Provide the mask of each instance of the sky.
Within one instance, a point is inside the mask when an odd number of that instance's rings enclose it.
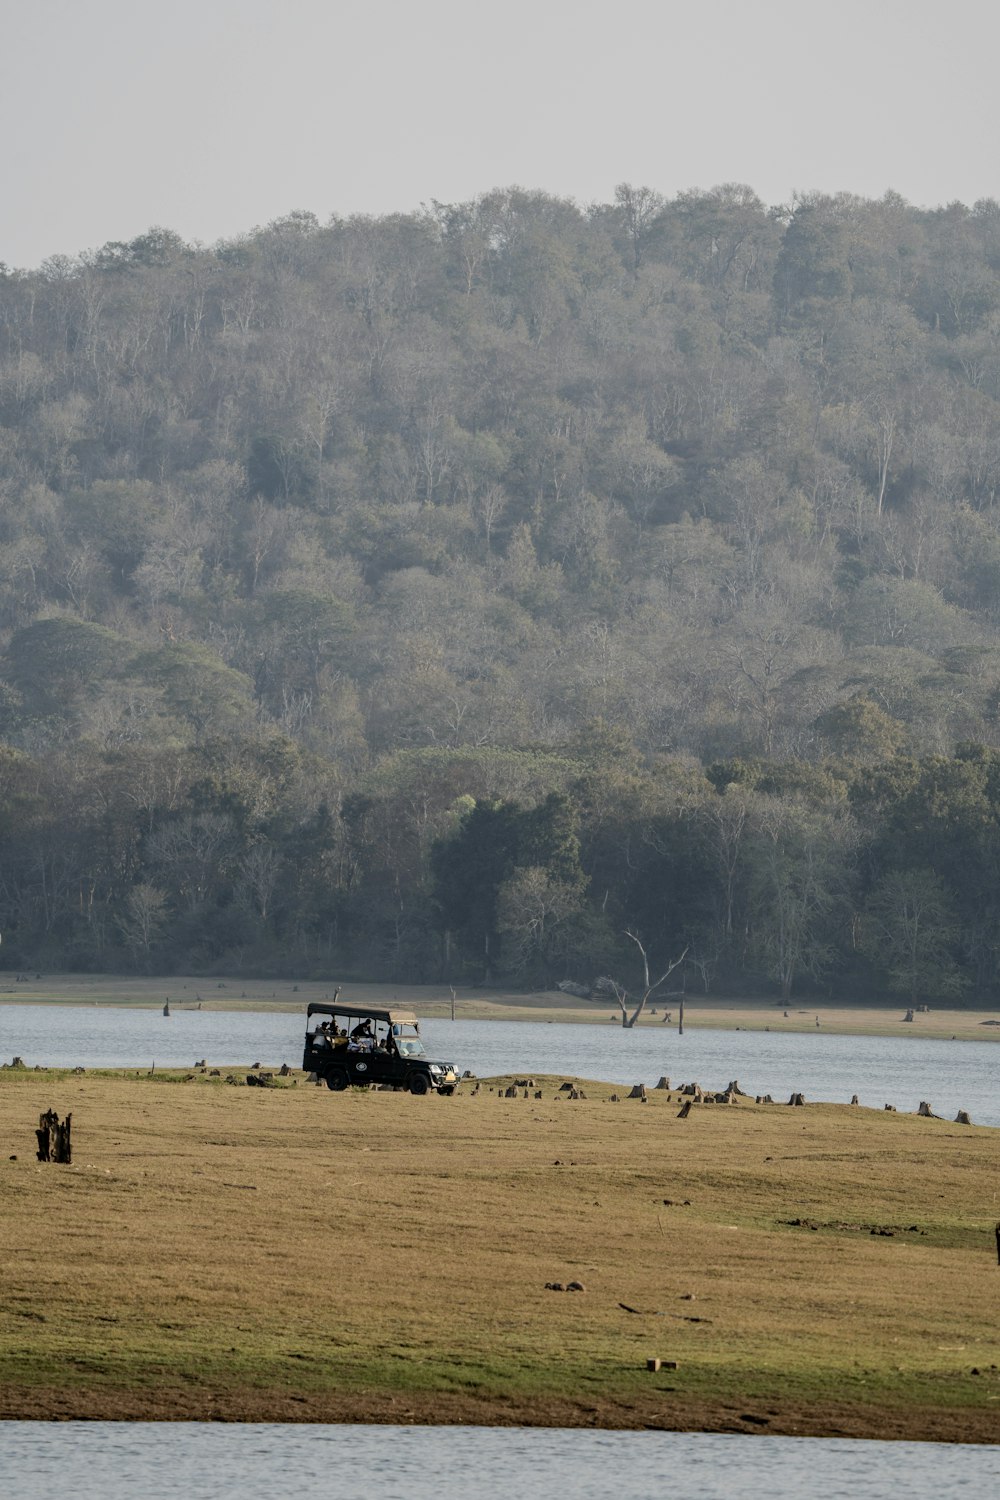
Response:
[[[458,202],[513,183],[589,203],[610,201],[619,182],[650,186],[665,195],[730,182],[748,182],[768,204],[788,203],[796,191],[845,191],[876,198],[890,188],[918,206],[1000,197],[996,68],[1000,7],[975,0],[680,0],[509,0],[492,7],[465,0],[44,0],[0,0],[0,128],[7,143],[0,210],[0,261],[19,268],[135,237],[156,224],[208,245],[302,208],[319,216],[409,212],[430,201]]]

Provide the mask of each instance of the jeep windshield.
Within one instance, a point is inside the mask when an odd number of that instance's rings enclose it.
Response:
[[[401,1056],[410,1057],[425,1056],[426,1052],[422,1040],[417,1036],[399,1036],[394,1038],[395,1044]]]

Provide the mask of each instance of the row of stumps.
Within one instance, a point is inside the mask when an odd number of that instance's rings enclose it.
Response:
[[[55,1111],[50,1110],[40,1115],[36,1135],[38,1143],[37,1159],[41,1162],[54,1162],[58,1164],[70,1164],[72,1157],[71,1134],[72,1114],[68,1114],[62,1122]]]

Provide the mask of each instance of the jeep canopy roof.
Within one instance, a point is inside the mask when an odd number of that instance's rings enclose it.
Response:
[[[406,1025],[419,1026],[418,1017],[412,1012],[393,1009],[382,1009],[334,1002],[326,1003],[313,1003],[307,1005],[307,1018],[317,1014],[332,1017],[336,1016],[354,1019],[368,1019],[393,1025]]]

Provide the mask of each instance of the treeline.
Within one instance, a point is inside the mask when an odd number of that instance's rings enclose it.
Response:
[[[9,749],[0,756],[0,827],[4,850],[0,888],[5,964],[163,973],[175,969],[543,986],[611,974],[625,984],[637,983],[635,935],[662,968],[687,950],[675,980],[691,992],[898,994],[909,1003],[995,1000],[1000,991],[1000,751],[966,746],[955,755],[859,763],[737,760],[702,767],[690,757],[643,758],[615,730],[596,725],[558,754],[548,751],[406,749],[346,784],[288,742],[256,746],[228,741],[180,751],[73,749],[37,759]]]
[[[1000,746],[1000,205],[917,210],[899,198],[807,197],[770,209],[742,185],[676,196],[622,185],[611,203],[589,207],[519,188],[383,219],[290,217],[207,249],[161,229],[29,272],[0,268],[0,915],[3,964],[325,966],[412,978],[485,973],[531,982],[568,970],[618,965],[625,926],[671,954],[689,945],[688,975],[706,984],[888,983],[867,949],[889,858],[876,839],[896,793],[860,792],[876,765],[963,768]],[[936,881],[939,987],[991,993],[996,982],[980,897],[960,875],[980,857],[972,847],[948,870],[930,847],[897,866]],[[768,935],[784,868],[818,871],[799,938]],[[717,889],[709,828],[739,800],[741,860]],[[532,822],[554,793],[562,805],[558,859]],[[606,835],[602,797],[635,809],[635,824]],[[475,879],[461,864],[482,836],[496,847]],[[452,834],[452,865],[433,849]]]

